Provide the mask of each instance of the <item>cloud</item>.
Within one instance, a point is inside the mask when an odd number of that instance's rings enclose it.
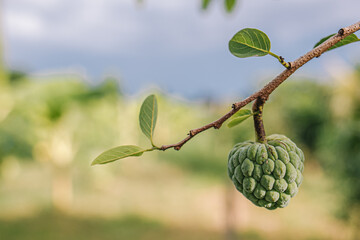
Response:
[[[24,42],[32,39],[37,41],[34,44],[54,46],[58,49],[64,48],[71,49],[81,49],[85,51],[93,51],[97,52],[108,51],[115,47],[120,47],[125,48],[136,39],[141,38],[140,33],[141,27],[133,14],[135,10],[131,10],[134,7],[131,1],[112,1],[83,0],[72,1],[66,0],[62,1],[56,0],[49,1],[31,0],[20,0],[16,1],[8,1],[5,7],[5,33],[10,41],[15,40],[19,43],[19,38],[22,37]]]
[[[133,54],[138,50],[143,53],[149,46],[174,53],[192,52],[211,48],[222,40],[221,23],[216,20],[219,14],[217,12],[215,18],[208,15],[203,18],[203,14],[199,11],[200,3],[192,0],[177,1],[147,0],[142,8],[136,7],[135,0],[120,1],[116,0],[79,0],[75,1],[67,0],[52,0],[48,1],[36,0],[7,0],[5,6],[5,32],[10,44],[14,41],[18,43],[32,41],[38,45],[52,46],[57,49],[63,48],[94,52],[105,55],[111,53]]]
[[[230,16],[225,13],[222,1],[214,1],[207,12],[200,11],[200,0],[144,0],[142,5],[137,4],[136,0],[5,0],[4,9],[4,30],[7,49],[6,53],[9,65],[15,68],[20,64],[35,70],[62,69],[74,66],[82,66],[90,75],[104,72],[109,67],[117,69],[125,74],[126,80],[134,82],[135,88],[144,83],[157,83],[166,85],[167,89],[185,90],[171,84],[170,77],[174,81],[184,81],[190,84],[194,84],[193,89],[202,89],[205,81],[215,83],[207,86],[214,92],[222,92],[233,91],[231,81],[236,82],[236,74],[240,72],[244,79],[256,78],[259,73],[259,62],[263,71],[278,64],[268,57],[261,59],[240,60],[231,56],[227,49],[228,40],[239,30],[246,27],[253,27],[263,30],[271,39],[273,51],[291,60],[307,51],[322,37],[358,20],[359,0],[346,0],[346,10],[342,11],[345,2],[336,0],[242,0],[236,12]],[[342,56],[358,54],[359,50],[345,47],[341,52]],[[216,83],[222,75],[229,86],[222,86],[223,90],[219,90]],[[195,82],[193,78],[202,78]],[[139,73],[145,69],[144,74]]]
[[[240,8],[233,16],[225,16],[221,0],[206,13],[200,12],[200,1],[188,0],[173,0],[169,1],[157,0],[145,0],[142,7],[137,7],[136,0],[76,0],[5,0],[5,31],[9,40],[35,41],[34,44],[49,45],[59,49],[63,48],[94,52],[105,55],[110,53],[134,54],[137,50],[141,52],[147,51],[150,45],[152,49],[157,49],[161,52],[167,52],[183,54],[206,51],[224,46],[232,34],[244,27],[250,26],[265,29],[280,45],[290,43],[297,40],[301,41],[305,32],[309,37],[317,31],[349,22],[357,15],[357,7],[349,8],[345,11],[337,11],[337,18],[333,17],[333,12],[343,6],[342,1],[332,1],[330,5],[328,0],[306,1],[300,1],[242,0]],[[351,0],[346,4],[353,5],[360,5],[357,0]]]
[[[10,33],[12,38],[23,38],[31,41],[40,40],[44,35],[46,31],[46,28],[43,21],[37,16],[33,14],[14,12],[9,11],[5,16],[5,20],[6,28],[10,29]]]

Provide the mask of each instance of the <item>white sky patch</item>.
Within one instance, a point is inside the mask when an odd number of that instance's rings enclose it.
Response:
[[[200,1],[188,0],[173,0],[169,1],[157,0],[144,0],[144,6],[140,8],[136,7],[136,0],[76,0],[5,0],[5,32],[8,39],[38,40],[38,44],[47,44],[52,46],[70,48],[86,51],[93,51],[103,54],[115,52],[131,55],[134,48],[143,51],[150,45],[174,53],[178,50],[178,54],[200,52],[226,44],[229,38],[237,31],[245,27],[252,27],[265,28],[272,38],[285,44],[300,39],[305,34],[310,35],[319,29],[337,25],[336,21],[342,23],[346,20],[350,20],[355,17],[360,6],[359,0],[349,1],[358,3],[359,7],[349,8],[345,11],[336,11],[337,19],[330,15],[344,5],[338,1],[319,0],[315,1],[296,1],[242,0],[241,5],[233,16],[225,16],[221,1],[217,2],[205,13],[200,11]],[[301,20],[301,25],[295,25]],[[311,17],[304,17],[304,13]]]
[[[122,37],[120,39],[127,39],[131,42],[141,39],[157,38],[151,30],[169,30],[170,28],[160,28],[154,24],[172,26],[172,31],[161,32],[158,40],[178,40],[176,33],[189,33],[181,36],[185,43],[190,42],[192,34],[208,32],[214,39],[228,29],[239,26],[252,25],[264,25],[281,22],[285,23],[277,27],[272,26],[279,34],[291,31],[286,37],[291,39],[300,37],[305,29],[311,29],[311,26],[329,26],[340,19],[350,20],[356,16],[359,8],[355,7],[349,8],[344,11],[338,11],[344,4],[340,1],[319,0],[315,1],[298,1],[242,0],[242,6],[237,12],[235,17],[224,17],[224,14],[219,14],[222,9],[212,7],[209,14],[199,13],[200,1],[188,0],[173,0],[169,1],[157,0],[144,0],[144,8],[137,9],[135,0],[105,0],[101,1],[97,0],[5,0],[5,16],[7,33],[11,35],[30,35],[35,36],[41,34],[40,28],[46,26],[46,31],[56,35],[40,36],[50,41],[57,39],[59,43],[68,41],[71,37],[84,43],[93,41],[93,46],[98,45],[98,41],[94,41],[100,39],[102,33],[107,35],[111,32]],[[359,0],[352,0],[347,3],[351,6],[360,5]],[[301,24],[301,29],[293,23],[297,16]],[[304,17],[303,9],[310,17]],[[210,39],[208,34],[208,38],[198,39],[204,44],[202,40]],[[103,38],[104,43],[110,44],[107,39]],[[336,13],[336,18],[329,13]],[[295,6],[299,13],[293,11]],[[213,32],[209,32],[211,26]],[[196,45],[200,45],[196,42],[192,41]]]
[[[137,8],[134,0],[121,1],[115,0],[100,1],[96,0],[80,0],[76,1],[62,0],[43,1],[39,0],[7,0],[5,6],[5,32],[8,40],[17,39],[21,36],[25,41],[36,38],[39,44],[93,51],[101,53],[112,52],[131,53],[133,47],[142,51],[150,44],[160,46],[173,53],[177,51],[182,54],[186,51],[192,52],[196,50],[207,49],[217,44],[222,40],[221,23],[209,15],[204,19],[199,10],[200,3],[192,0],[178,1],[146,0],[142,8]],[[219,13],[214,13],[219,17]]]
[[[168,84],[168,89],[175,89],[167,79],[172,76],[183,74],[184,70],[192,69],[192,72],[185,76],[192,85],[191,74],[203,75],[204,69],[209,72],[206,81],[213,81],[213,91],[218,91],[215,76],[223,76],[236,82],[237,77],[231,76],[228,67],[232,64],[243,68],[235,71],[257,74],[259,62],[265,70],[273,60],[268,56],[263,60],[253,58],[248,60],[237,59],[228,53],[228,42],[235,33],[243,28],[257,28],[265,32],[271,39],[272,51],[283,56],[290,61],[310,50],[315,43],[323,37],[337,31],[341,27],[358,21],[360,0],[347,0],[346,5],[351,6],[343,10],[344,1],[335,0],[242,0],[234,13],[230,15],[225,13],[222,0],[214,0],[206,12],[201,11],[201,0],[143,0],[143,5],[139,5],[136,0],[4,0],[3,9],[6,53],[9,65],[15,68],[21,64],[32,68],[48,70],[43,68],[66,69],[73,66],[81,66],[90,73],[95,70],[99,72],[105,71],[105,63],[112,68],[127,72],[127,77],[136,84],[141,85],[133,79],[143,77],[138,75],[139,69],[148,69],[144,81]],[[359,43],[358,46],[346,47],[340,51],[335,51],[347,56],[359,54]],[[159,68],[168,64],[171,69]],[[322,57],[316,61],[322,62]],[[227,61],[228,66],[222,64]],[[165,71],[174,71],[178,74]]]
[[[44,44],[62,48],[61,47],[100,52],[109,51],[115,47],[127,48],[129,44],[142,37],[139,33],[142,27],[138,23],[134,14],[135,10],[133,1],[120,1],[120,4],[113,0],[109,1],[86,0],[70,1],[69,0],[59,1],[53,0],[51,4],[46,1],[34,0],[21,0],[13,2],[8,0],[5,10],[5,32],[6,36],[10,41],[14,39],[18,40],[21,36],[26,42],[30,39],[37,39],[37,44]],[[114,5],[118,10],[117,12],[113,9]],[[130,8],[130,12],[126,10]]]
[[[5,23],[8,34],[15,38],[24,38],[28,40],[38,40],[44,38],[44,34],[46,31],[46,27],[43,21],[37,16],[33,14],[24,13],[18,12],[7,12],[5,15]]]

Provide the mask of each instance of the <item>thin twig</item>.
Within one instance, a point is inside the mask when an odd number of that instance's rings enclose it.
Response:
[[[219,129],[226,120],[228,119],[243,107],[256,99],[260,97],[265,102],[269,96],[275,89],[298,69],[313,58],[318,57],[323,53],[340,41],[349,35],[359,30],[360,30],[360,21],[345,28],[341,28],[338,33],[321,44],[304,55],[292,62],[289,61],[290,67],[281,73],[260,90],[256,92],[247,98],[243,100],[232,105],[232,110],[227,113],[223,116],[217,120],[213,122],[196,129],[190,130],[188,136],[181,141],[177,143],[168,145],[164,145],[159,149],[164,150],[171,148],[173,148],[176,150],[180,150],[183,145],[195,136],[200,133],[208,129],[212,128]]]

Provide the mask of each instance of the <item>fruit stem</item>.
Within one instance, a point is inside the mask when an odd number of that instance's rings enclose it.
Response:
[[[260,143],[267,143],[265,130],[264,128],[262,115],[263,111],[263,107],[265,103],[265,100],[260,97],[254,101],[252,108],[253,113],[254,113],[253,117],[256,136],[256,141]]]

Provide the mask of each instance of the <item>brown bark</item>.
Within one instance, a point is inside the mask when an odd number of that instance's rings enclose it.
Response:
[[[258,98],[254,101],[252,109],[254,114],[253,116],[254,122],[255,131],[256,135],[256,141],[260,143],[266,143],[266,136],[264,127],[263,122],[263,107],[265,103],[265,102],[262,98]]]

